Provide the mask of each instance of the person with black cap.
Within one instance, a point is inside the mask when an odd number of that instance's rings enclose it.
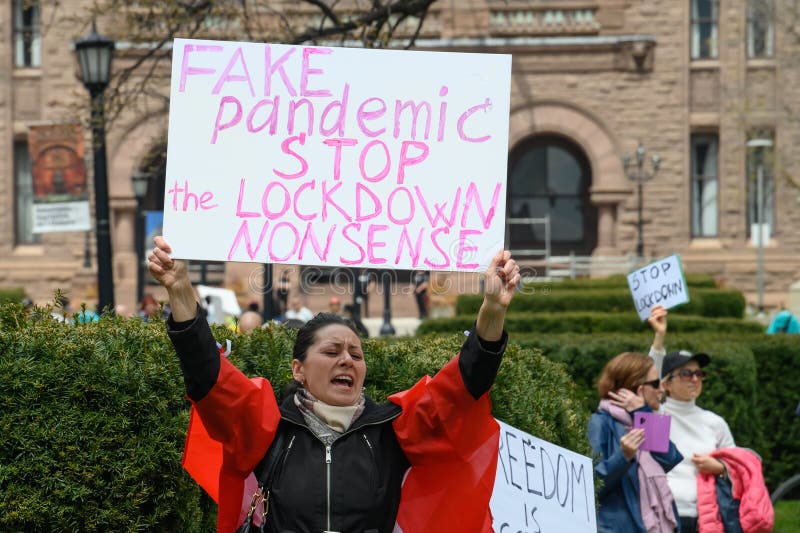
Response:
[[[709,455],[711,451],[736,446],[728,425],[722,417],[710,411],[698,407],[695,402],[702,392],[703,381],[708,376],[704,369],[710,362],[710,356],[704,353],[694,353],[684,350],[665,352],[663,342],[666,332],[666,310],[659,306],[652,310],[649,321],[655,333],[655,338],[650,353],[660,371],[661,385],[666,395],[666,401],[662,404],[660,412],[671,416],[670,439],[677,447],[684,459],[666,475],[676,503],[681,522],[681,533],[695,533],[697,529],[697,473],[726,474],[725,464]]]

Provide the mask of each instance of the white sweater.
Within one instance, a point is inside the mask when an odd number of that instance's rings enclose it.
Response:
[[[684,457],[681,463],[675,466],[666,476],[677,506],[679,517],[697,517],[697,471],[691,459],[694,454],[706,454],[716,449],[736,446],[728,425],[723,418],[712,412],[698,407],[694,401],[682,401],[669,398],[661,407],[660,412],[671,415],[670,438]],[[651,348],[650,354],[655,360],[660,374],[660,369],[664,354]]]

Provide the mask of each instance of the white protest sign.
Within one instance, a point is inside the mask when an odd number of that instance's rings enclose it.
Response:
[[[628,274],[628,282],[635,306],[641,320],[646,320],[649,316],[652,308],[659,304],[668,309],[689,301],[688,288],[685,281],[679,255],[674,255],[655,261]]]
[[[501,55],[358,49],[176,39],[174,43],[163,233],[176,257],[192,259],[362,267],[470,271],[483,270],[504,243],[511,55]]]
[[[500,427],[500,440],[499,457],[494,489],[490,502],[494,533],[563,533],[597,532],[594,495],[593,466],[589,458],[537,438],[499,421]]]

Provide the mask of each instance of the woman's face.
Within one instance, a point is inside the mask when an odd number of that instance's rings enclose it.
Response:
[[[293,360],[292,367],[294,380],[304,383],[305,388],[316,398],[327,404],[337,406],[353,406],[359,401],[366,373],[366,368],[360,339],[349,327],[339,324],[331,324],[316,331],[314,343],[309,347],[304,361]]]
[[[671,373],[673,377],[664,381],[663,386],[670,398],[681,401],[690,401],[696,399],[702,391],[702,380],[694,375],[687,379],[678,375],[679,371],[686,369],[693,372],[700,369],[700,365],[693,360],[688,362],[684,365],[676,369]]]
[[[659,396],[660,396],[659,387],[653,387],[652,383],[658,381],[658,372],[655,366],[653,364],[648,372],[646,378],[646,382],[640,389],[645,402],[653,411],[657,411],[660,406]]]

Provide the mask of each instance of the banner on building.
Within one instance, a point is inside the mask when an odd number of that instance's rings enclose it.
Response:
[[[660,305],[667,309],[689,302],[688,288],[686,284],[679,255],[675,254],[651,263],[628,274],[627,279],[637,313],[642,321],[648,318],[653,307]]]
[[[29,130],[28,143],[32,164],[32,176],[34,197],[33,208],[33,233],[39,233],[89,230],[91,226],[82,130],[78,124],[33,125]]]
[[[504,247],[511,55],[356,49],[176,39],[174,44],[165,197],[164,234],[176,257],[188,259],[407,269],[482,271],[496,252]]]
[[[533,436],[498,420],[500,427],[500,443],[497,470],[494,488],[490,502],[494,533],[558,533],[562,532],[579,533],[597,532],[594,492],[593,467],[591,459]]]

